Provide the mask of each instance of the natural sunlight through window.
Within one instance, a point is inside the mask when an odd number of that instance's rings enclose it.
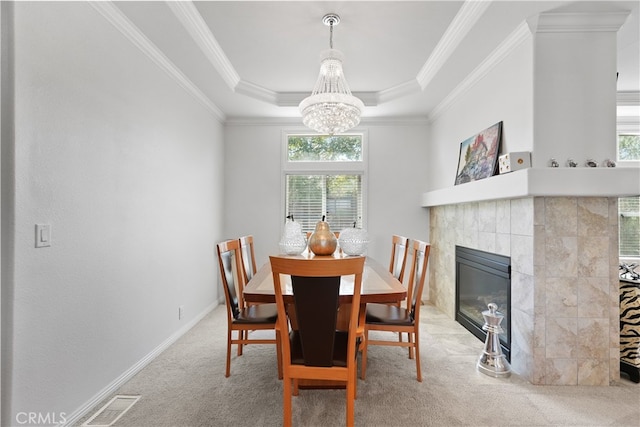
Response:
[[[622,161],[627,161],[640,160],[640,135],[628,134],[620,134],[618,137],[618,159]]]
[[[619,227],[619,256],[622,257],[640,258],[640,197],[624,197],[618,199]],[[620,134],[618,138],[618,157],[619,161],[635,161],[640,160],[640,135],[632,134]]]
[[[313,231],[317,222],[324,217],[334,232],[355,225],[362,228],[365,216],[364,190],[365,186],[365,155],[363,134],[354,135],[287,135],[285,152],[284,175],[285,199],[284,203],[285,215],[293,215],[294,219],[301,224],[303,231]]]

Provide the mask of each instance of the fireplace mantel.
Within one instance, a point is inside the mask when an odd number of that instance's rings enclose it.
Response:
[[[580,167],[578,168],[530,168],[492,177],[455,186],[423,193],[421,200],[421,206],[425,207],[438,206],[479,201],[522,198],[532,196],[618,197],[640,195],[640,167],[592,168]]]

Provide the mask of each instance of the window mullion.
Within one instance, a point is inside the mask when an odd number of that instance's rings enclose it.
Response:
[[[322,175],[322,215],[326,215],[327,211],[327,195],[328,191],[327,184],[327,175]]]

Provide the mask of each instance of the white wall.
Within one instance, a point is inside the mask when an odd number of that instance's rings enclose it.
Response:
[[[541,29],[536,30],[537,25],[531,24],[534,33],[534,105],[535,127],[534,131],[537,160],[533,167],[544,167],[548,158],[555,157],[563,166],[567,158],[572,158],[582,167],[587,159],[594,159],[599,165],[606,159],[617,159],[616,134],[616,84],[617,61],[616,32],[606,13],[600,16],[590,17],[590,21],[576,32],[573,27],[573,20],[579,19],[579,13],[564,22],[561,17],[557,22],[544,16],[539,17]]]
[[[385,264],[389,263],[391,234],[398,234],[417,239],[428,240],[428,220],[427,211],[420,207],[420,195],[426,190],[427,172],[427,126],[423,121],[412,124],[377,124],[373,121],[364,121],[355,131],[364,131],[368,136],[368,160],[367,229],[370,240],[368,255]],[[304,127],[284,124],[263,125],[242,123],[226,124],[225,141],[225,227],[226,237],[235,237],[245,234],[254,234],[256,255],[259,264],[267,262],[269,254],[277,253],[284,219],[284,205],[281,167],[282,151],[282,139],[286,132],[309,132]]]
[[[14,197],[14,274],[10,283],[3,280],[3,315],[7,306],[6,293],[13,297],[12,318],[2,324],[4,334],[10,334],[11,348],[3,348],[3,379],[10,388],[4,388],[4,425],[14,425],[19,411],[70,416],[117,379],[217,302],[217,277],[213,243],[221,238],[223,177],[223,127],[209,112],[86,3],[19,3],[15,4],[14,64],[15,82],[15,141],[2,141],[15,151],[15,186],[8,198]],[[52,247],[34,248],[34,224],[51,224]],[[185,318],[178,320],[178,305],[185,305]]]
[[[429,141],[429,168],[427,181],[430,191],[454,186],[458,162],[460,143],[470,137],[498,122],[503,121],[503,130],[500,154],[517,151],[533,151],[533,49],[532,38],[528,37],[499,62],[495,63],[490,71],[460,95],[451,106],[439,114],[431,123]]]

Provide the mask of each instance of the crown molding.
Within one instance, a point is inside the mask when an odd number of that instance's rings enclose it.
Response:
[[[275,105],[283,107],[297,106],[309,94],[298,92],[275,92],[245,80],[238,74],[213,35],[198,10],[190,0],[176,2],[167,2],[169,7],[232,91]],[[434,51],[418,74],[415,79],[387,89],[375,92],[352,93],[362,100],[365,106],[376,106],[380,103],[391,101],[424,90],[465,36],[489,6],[492,1],[480,1],[466,0]]]
[[[550,12],[544,12],[527,20],[533,33],[560,33],[583,32],[617,32],[630,14],[630,11],[592,12]]]
[[[299,103],[305,98],[311,94],[308,92],[279,92],[277,95],[277,100],[276,105],[282,107],[298,107]]]
[[[98,2],[92,1],[88,3],[96,10],[134,45],[150,58],[158,67],[164,71],[180,86],[199,101],[220,121],[225,121],[225,114],[172,62],[162,53],[160,49],[147,38],[138,27],[133,24],[111,1],[102,1]]]
[[[165,2],[181,23],[229,87],[233,90],[240,84],[241,79],[219,44],[211,32],[210,29],[195,6],[191,1],[170,1]]]
[[[225,126],[295,126],[309,130],[301,124],[300,118],[294,117],[273,117],[269,118],[263,117],[254,117],[250,118],[242,117],[229,117],[225,122]],[[358,126],[350,131],[358,132],[361,126],[373,127],[374,126],[424,126],[428,124],[427,118],[423,116],[407,117],[363,117]]]
[[[458,12],[422,68],[415,78],[423,91],[442,67],[460,43],[491,4],[491,1],[466,1]]]
[[[278,104],[279,94],[275,92],[254,84],[250,82],[244,80],[240,80],[235,88],[234,92],[252,97],[253,98],[273,104]]]
[[[383,90],[377,93],[377,97],[380,103],[391,101],[399,98],[419,92],[424,89],[420,85],[417,79],[412,80],[391,88]]]
[[[547,12],[539,14],[523,23],[478,66],[430,113],[428,120],[434,120],[454,103],[462,95],[533,33],[617,31],[628,17],[629,11],[593,12]],[[176,2],[167,2],[168,6],[190,35],[232,91],[281,107],[294,107],[310,94],[301,92],[276,92],[242,79],[236,71],[191,0]],[[414,79],[381,91],[352,93],[367,106],[374,106],[422,91],[427,87],[463,39],[490,5],[492,1],[480,1],[466,0],[434,50]],[[88,3],[179,85],[200,102],[220,121],[229,120],[213,101],[208,97],[155,45],[110,1],[91,1]],[[636,107],[640,105],[640,92],[618,92],[616,105]],[[363,119],[366,123],[372,119]],[[274,121],[267,119],[270,124]]]
[[[491,71],[497,65],[507,56],[517,48],[525,41],[531,38],[531,34],[526,23],[523,22],[477,67],[439,104],[435,107],[429,115],[429,118],[432,122],[458,100],[457,99]]]

